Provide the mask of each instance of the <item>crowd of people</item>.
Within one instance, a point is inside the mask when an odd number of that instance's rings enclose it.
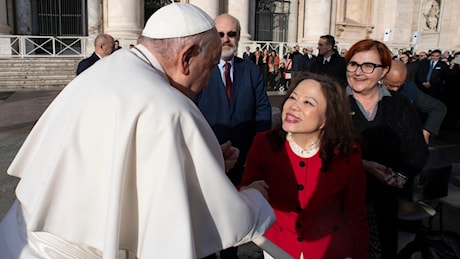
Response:
[[[83,61],[76,77],[57,97],[33,128],[8,170],[9,174],[21,178],[16,191],[17,200],[0,224],[0,258],[85,257],[116,257],[123,251],[124,257],[149,258],[238,258],[238,246],[263,235],[294,258],[397,258],[398,229],[397,220],[399,198],[411,190],[410,184],[428,160],[430,136],[437,135],[441,126],[460,127],[458,102],[460,75],[460,52],[449,55],[437,49],[417,54],[402,49],[394,56],[383,42],[370,39],[360,40],[347,49],[338,50],[333,35],[321,35],[318,40],[318,55],[313,55],[313,48],[294,47],[282,58],[275,50],[246,48],[241,58],[236,56],[241,32],[239,20],[226,13],[213,19],[193,4],[173,3],[160,9],[150,17],[136,44],[127,49],[119,48],[111,35],[96,37],[94,58]],[[281,86],[288,90],[280,109],[281,113],[272,125],[272,109],[266,91]]]
[[[460,51],[452,51],[436,49],[416,52],[412,50],[400,49],[391,59],[399,60],[405,64],[407,72],[404,80],[406,85],[415,84],[418,88],[417,92],[424,92],[420,95],[427,94],[429,99],[434,98],[436,103],[437,117],[441,122],[432,131],[425,133],[427,140],[431,134],[437,135],[441,126],[452,129],[460,129],[460,105],[456,97],[460,96],[460,88],[456,87],[460,82]],[[246,50],[243,54],[244,59],[259,65],[267,90],[283,90],[287,90],[291,79],[302,72],[307,71],[326,74],[335,77],[345,88],[347,85],[345,64],[348,48],[339,49],[332,35],[324,35],[319,37],[316,56],[311,47],[300,49],[298,44],[289,49],[283,57],[279,57],[275,50],[260,49],[257,46],[255,52],[251,52],[250,46],[246,46]],[[422,119],[430,116],[428,111],[422,109],[421,114]],[[411,102],[415,101],[414,95]],[[277,61],[271,64],[273,60]]]

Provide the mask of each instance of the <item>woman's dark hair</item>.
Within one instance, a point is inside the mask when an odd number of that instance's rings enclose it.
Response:
[[[343,87],[333,78],[323,75],[308,72],[304,72],[294,78],[289,85],[289,91],[281,106],[280,118],[282,116],[283,108],[286,101],[292,93],[302,81],[310,79],[316,81],[320,84],[322,92],[326,100],[326,120],[325,125],[320,136],[320,157],[322,161],[322,170],[327,171],[330,162],[334,156],[347,156],[353,148],[354,144],[357,140],[357,136],[354,129],[350,112],[349,100]],[[282,119],[278,121],[273,130],[268,133],[267,137],[274,151],[280,151],[286,139],[287,133],[282,128]]]

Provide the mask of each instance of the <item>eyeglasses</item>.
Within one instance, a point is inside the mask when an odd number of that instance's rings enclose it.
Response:
[[[348,62],[346,68],[347,71],[350,72],[356,72],[358,68],[359,67],[360,67],[362,72],[366,74],[370,74],[374,72],[375,68],[382,67],[383,69],[383,65],[376,64],[367,62],[365,63],[359,64],[355,62]]]
[[[230,38],[233,38],[237,36],[237,32],[235,31],[231,31],[226,33],[222,32],[219,32],[220,37],[222,38],[226,35],[225,34]]]

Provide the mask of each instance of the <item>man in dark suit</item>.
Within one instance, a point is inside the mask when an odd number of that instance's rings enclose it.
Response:
[[[95,51],[93,52],[91,56],[80,61],[77,67],[76,75],[78,75],[91,66],[100,59],[111,54],[114,50],[115,46],[115,42],[113,37],[111,35],[105,34],[99,34],[96,38],[94,43],[95,47]]]
[[[311,72],[325,74],[334,78],[339,81],[342,86],[346,87],[347,83],[346,74],[346,62],[344,58],[339,55],[336,51],[334,47],[336,43],[335,38],[331,35],[324,35],[319,38],[318,44],[318,57],[312,65],[310,70]]]
[[[433,50],[430,56],[432,60],[425,60],[421,61],[420,66],[417,72],[415,83],[421,90],[431,96],[440,99],[442,90],[444,84],[445,70],[449,67],[446,63],[440,60],[441,54],[441,50],[437,49]]]
[[[271,128],[271,108],[262,76],[257,65],[233,55],[237,51],[240,34],[240,24],[236,18],[227,14],[222,14],[215,19],[216,28],[220,35],[222,44],[221,60],[211,73],[207,88],[203,89],[196,97],[195,101],[215,133],[220,144],[230,141],[233,146],[239,149],[240,155],[233,169],[226,174],[235,186],[241,182],[246,156],[256,132],[264,131]],[[237,248],[231,248],[221,251],[220,258],[237,258]]]
[[[254,63],[255,62],[254,55],[255,54],[250,51],[250,46],[246,46],[245,48],[246,50],[243,54],[243,59]]]
[[[423,135],[426,143],[429,144],[430,135],[438,135],[441,126],[447,111],[446,105],[441,101],[426,94],[416,87],[415,83],[414,83],[407,79],[408,71],[406,65],[402,62],[398,60],[393,60],[392,63],[391,68],[385,76],[383,80],[383,85],[388,89],[400,93],[409,99],[415,106],[418,112],[422,115],[423,121]]]
[[[305,63],[305,58],[301,52],[299,50],[299,44],[295,45],[293,52],[290,55],[290,59],[292,60],[291,69],[292,78],[296,77],[298,75],[306,69],[304,69]]]
[[[304,56],[305,60],[304,71],[310,71],[312,65],[315,61],[317,57],[317,56],[313,54],[313,49],[310,47],[306,48],[304,48],[303,51]]]

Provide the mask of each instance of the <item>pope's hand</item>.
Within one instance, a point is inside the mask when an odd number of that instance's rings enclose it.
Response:
[[[239,189],[242,190],[252,188],[257,189],[267,201],[268,199],[268,188],[269,188],[268,184],[265,183],[265,181],[261,180],[257,181],[255,181],[248,185],[249,186],[244,186]]]
[[[231,142],[229,141],[228,141],[220,146],[223,154],[225,165],[225,172],[227,172],[234,167],[237,161],[239,155],[239,151],[238,148],[231,146]]]

